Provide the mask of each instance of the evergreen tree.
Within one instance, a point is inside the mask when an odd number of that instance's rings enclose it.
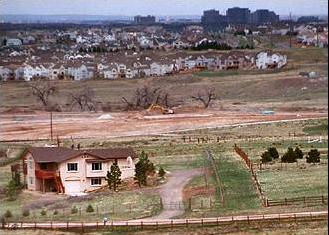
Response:
[[[312,149],[312,151],[311,149],[309,153],[308,151],[308,156],[306,158],[306,162],[309,163],[319,163],[320,161],[320,152],[316,149]]]
[[[117,159],[111,166],[110,173],[108,170],[107,175],[107,181],[110,189],[114,189],[112,190],[116,191],[118,186],[119,185],[121,184],[121,174],[122,174],[117,162]]]
[[[298,146],[295,148],[295,152],[297,159],[303,159],[304,153],[300,150]]]
[[[165,171],[161,166],[158,173],[159,177],[164,178],[164,177],[166,173]]]
[[[287,163],[293,163],[297,161],[297,157],[295,152],[294,152],[293,148],[289,147],[286,153],[282,156],[281,161]]]
[[[135,166],[135,181],[136,179],[139,185],[140,186],[144,185],[145,187],[147,184],[147,176],[153,174],[154,174],[155,170],[154,164],[149,160],[147,154],[143,151],[142,151],[139,157],[139,161],[138,162]]]
[[[261,162],[265,164],[268,162],[272,161],[272,157],[269,151],[264,152],[261,156]]]
[[[268,148],[268,151],[271,156],[272,159],[276,159],[279,158],[279,154],[276,148],[275,147],[272,147]]]

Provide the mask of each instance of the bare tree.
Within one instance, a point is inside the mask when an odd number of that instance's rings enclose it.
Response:
[[[81,90],[81,91],[74,93],[69,93],[69,96],[70,110],[77,106],[81,111],[96,111],[96,109],[97,103],[96,103],[94,90],[88,87],[86,87]]]
[[[151,105],[153,104],[157,104],[162,105],[166,107],[169,107],[169,92],[165,91],[158,87],[153,88],[148,86],[144,86],[136,89],[133,97],[129,100],[126,97],[122,97],[122,101],[126,104],[126,108],[127,110],[146,109]]]
[[[196,96],[192,96],[191,98],[197,101],[201,101],[203,104],[205,109],[207,109],[212,101],[217,99],[215,98],[217,98],[215,94],[215,89],[216,88],[208,86],[210,87],[204,87],[204,89],[203,90],[198,92]]]
[[[31,90],[33,95],[42,103],[45,108],[49,107],[50,103],[49,100],[50,96],[54,94],[57,90],[57,89],[52,82],[48,81],[40,80],[36,80],[38,81],[30,82],[29,86]]]

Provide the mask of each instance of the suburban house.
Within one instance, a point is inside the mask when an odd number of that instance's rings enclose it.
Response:
[[[135,168],[134,160],[138,157],[132,148],[95,149],[86,150],[82,150],[59,147],[30,147],[23,157],[24,180],[28,190],[46,192],[52,192],[63,193],[71,195],[77,195],[83,193],[92,191],[101,187],[107,184],[106,176],[112,164],[117,161],[122,173],[121,179],[129,178],[134,176]]]
[[[256,65],[258,69],[278,68],[281,68],[287,64],[287,56],[278,54],[279,53],[261,52],[256,55]]]

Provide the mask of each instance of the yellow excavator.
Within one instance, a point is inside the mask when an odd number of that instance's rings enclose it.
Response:
[[[160,105],[156,104],[152,104],[147,110],[149,112],[153,111],[160,110],[162,114],[166,115],[167,114],[174,114],[174,110],[167,108],[165,108]]]

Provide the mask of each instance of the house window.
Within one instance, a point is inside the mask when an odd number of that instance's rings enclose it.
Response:
[[[96,186],[101,185],[101,178],[91,178],[91,184],[92,186]]]
[[[29,184],[33,184],[33,177],[29,177]]]
[[[68,163],[67,166],[67,170],[70,171],[78,171],[78,163]]]
[[[102,169],[102,163],[100,162],[94,162],[96,163],[92,163],[92,170],[95,171],[101,171]]]

